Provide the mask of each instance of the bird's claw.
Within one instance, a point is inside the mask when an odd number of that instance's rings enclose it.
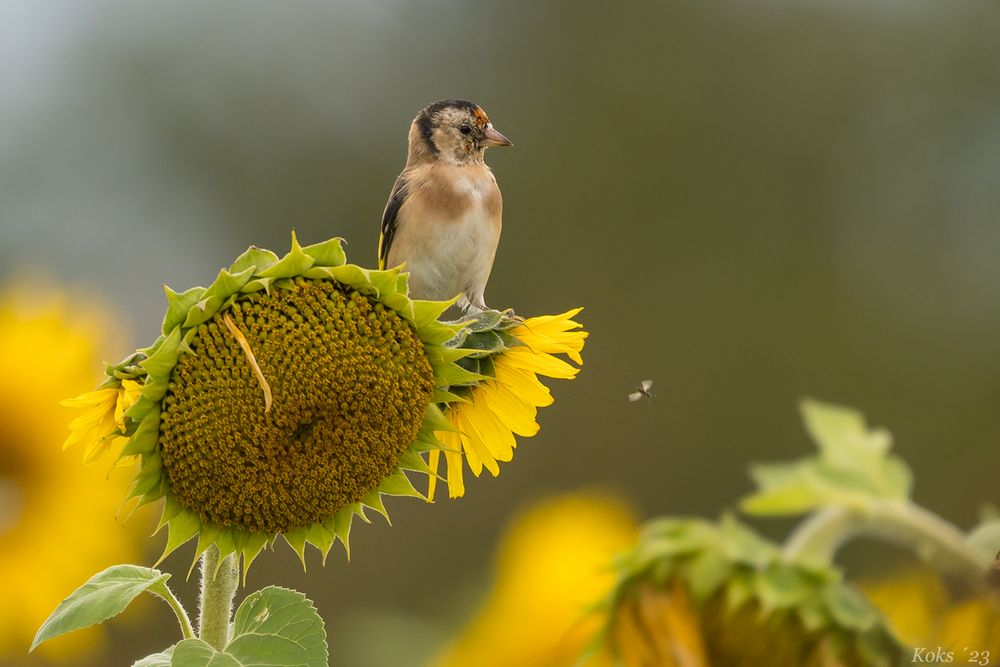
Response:
[[[525,322],[525,318],[516,314],[513,308],[507,308],[500,313],[505,319],[509,319],[521,323]]]

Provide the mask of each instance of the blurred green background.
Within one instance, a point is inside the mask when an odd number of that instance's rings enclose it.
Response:
[[[415,662],[455,629],[483,584],[496,536],[514,509],[551,492],[595,486],[620,490],[646,516],[666,513],[715,515],[748,489],[746,463],[807,453],[794,402],[803,395],[855,405],[895,433],[897,450],[916,470],[916,500],[966,527],[996,494],[1000,456],[1000,261],[1000,8],[993,2],[911,0],[608,2],[566,0],[494,2],[372,0],[295,2],[147,3],[18,0],[0,5],[0,276],[39,271],[116,303],[136,346],[153,341],[165,306],[161,287],[206,284],[250,243],[286,251],[292,227],[304,243],[343,235],[352,261],[373,266],[381,211],[404,158],[407,126],[419,108],[442,97],[468,98],[482,105],[516,147],[487,155],[505,197],[505,228],[486,300],[530,316],[586,305],[582,320],[592,333],[579,380],[555,385],[556,406],[540,413],[541,434],[523,443],[498,480],[474,479],[460,501],[392,501],[393,528],[379,521],[354,530],[351,563],[337,550],[323,569],[313,553],[307,576],[287,548],[263,555],[249,577],[249,590],[274,582],[307,592],[326,619],[334,664],[364,667],[392,664],[389,652],[412,636],[406,655]],[[111,624],[111,653],[78,664],[125,664],[170,642],[126,624]],[[625,395],[644,377],[656,380],[654,401],[630,404]],[[191,554],[183,548],[165,566],[182,580]],[[165,606],[148,609],[149,623],[173,624]],[[183,599],[193,601],[194,583],[181,586]]]

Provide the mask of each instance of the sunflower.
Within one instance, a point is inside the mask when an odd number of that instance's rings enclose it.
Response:
[[[579,369],[554,355],[562,354],[577,364],[582,364],[581,350],[588,335],[573,318],[583,309],[577,308],[561,314],[520,320],[503,313],[489,312],[483,314],[448,345],[471,350],[459,362],[463,367],[481,377],[479,381],[451,389],[460,399],[448,404],[445,415],[455,429],[437,433],[445,448],[429,452],[429,466],[436,474],[442,453],[446,461],[449,494],[453,499],[464,495],[463,467],[465,462],[477,478],[485,467],[495,478],[499,473],[499,462],[511,461],[517,444],[515,436],[530,437],[538,433],[537,408],[551,405],[554,400],[548,388],[539,381],[538,376],[563,379],[574,379]],[[433,499],[438,478],[432,475],[429,479],[428,498]]]
[[[120,482],[106,482],[107,469],[92,466],[80,471],[78,463],[51,445],[61,440],[65,414],[58,404],[59,399],[92,384],[110,330],[95,313],[101,309],[94,304],[67,306],[67,297],[54,288],[39,288],[37,281],[24,281],[0,292],[0,451],[0,570],[4,575],[4,604],[0,604],[0,663],[17,664],[38,627],[67,590],[95,570],[139,555],[137,530],[124,530],[114,517],[126,486]],[[95,629],[44,647],[50,656],[78,653],[83,645],[92,645],[102,631]],[[73,545],[73,558],[66,558],[66,544]]]
[[[603,493],[581,492],[542,500],[517,514],[499,544],[491,589],[480,608],[464,629],[431,662],[432,667],[459,667],[469,665],[480,667],[568,667],[578,665],[578,659],[599,629],[603,620],[600,615],[587,612],[594,600],[604,595],[614,582],[613,556],[635,543],[637,523],[632,510],[618,498]],[[612,664],[595,657],[588,665],[593,667]]]
[[[612,599],[605,639],[625,667],[656,665],[671,667],[753,666],[765,664],[780,667],[873,667],[897,664],[902,652],[877,611],[861,594],[843,582],[840,572],[830,567],[808,566],[783,560],[779,549],[730,517],[717,524],[691,519],[665,519],[654,521],[647,527],[635,548],[619,562],[620,580]]]
[[[523,419],[522,402],[507,409],[463,413],[459,424],[452,424],[444,413],[452,402],[469,400],[492,377],[479,371],[501,350],[469,347],[490,337],[515,345],[508,320],[444,323],[437,320],[452,303],[411,300],[407,295],[407,275],[398,269],[375,271],[348,264],[339,238],[302,248],[293,234],[291,251],[283,257],[252,246],[207,288],[198,287],[179,293],[167,288],[168,306],[159,340],[107,369],[107,381],[100,388],[73,401],[87,411],[74,422],[69,444],[81,443],[88,458],[113,449],[121,461],[136,457],[142,462],[128,494],[137,507],[164,498],[159,526],[168,532],[163,557],[196,536],[195,560],[214,544],[221,556],[242,555],[244,573],[265,545],[281,535],[305,564],[305,544],[316,546],[324,559],[337,539],[348,549],[353,517],[367,521],[366,507],[387,516],[382,495],[426,497],[415,489],[405,471],[436,476],[426,457],[434,461],[441,450],[456,454],[443,439],[464,429],[492,434],[487,418]],[[560,326],[542,321],[537,342],[544,359]]]

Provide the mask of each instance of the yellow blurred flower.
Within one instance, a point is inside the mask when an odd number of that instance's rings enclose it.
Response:
[[[542,501],[518,515],[502,540],[498,551],[493,586],[476,615],[454,640],[432,662],[433,667],[566,667],[579,664],[580,657],[605,622],[603,615],[591,611],[593,604],[607,594],[616,579],[612,564],[613,555],[633,544],[637,534],[636,518],[622,501],[605,495],[581,493]],[[588,665],[611,665],[597,656]]]
[[[662,590],[648,584],[641,585],[634,595],[622,603],[616,611],[616,618],[612,628],[614,636],[613,641],[618,650],[622,664],[630,666],[683,667],[708,667],[708,659],[699,614],[687,589],[678,578]]]
[[[938,647],[955,652],[955,662],[966,662],[975,650],[981,658],[985,652],[993,665],[1000,657],[1000,600],[996,596],[979,595],[956,601],[938,575],[926,569],[914,569],[908,572],[864,586],[865,593],[886,616],[894,632],[901,642],[912,648],[927,649],[932,655]]]
[[[881,622],[879,613],[860,593],[843,581],[842,573],[832,566],[806,565],[784,559],[780,548],[731,516],[725,516],[717,523],[697,519],[668,517],[649,521],[634,547],[615,560],[620,576],[609,602],[611,611],[604,639],[623,667],[885,667],[899,664],[900,647]]]
[[[0,292],[0,428],[0,574],[4,582],[4,603],[0,605],[0,661],[7,665],[22,664],[34,633],[60,600],[102,568],[138,556],[136,532],[119,524],[114,517],[125,492],[125,481],[107,477],[107,468],[96,467],[81,468],[77,457],[64,454],[59,446],[65,435],[68,412],[59,406],[59,400],[91,385],[100,372],[100,351],[105,349],[106,329],[92,307],[70,307],[64,294],[24,282]],[[38,652],[52,659],[78,653],[100,637],[100,630],[94,629],[46,645]]]
[[[536,418],[538,408],[551,405],[554,400],[548,388],[539,381],[538,375],[561,379],[573,379],[580,369],[555,356],[562,353],[578,364],[582,364],[581,350],[588,335],[573,318],[583,309],[579,308],[557,315],[541,316],[528,319],[506,332],[521,344],[500,351],[487,358],[492,362],[492,376],[473,387],[466,401],[450,403],[444,414],[456,430],[438,432],[437,437],[446,446],[443,451],[447,466],[447,478],[450,498],[464,496],[463,466],[465,461],[477,478],[485,467],[494,476],[499,475],[499,462],[511,461],[517,444],[514,436],[531,437],[540,430]],[[432,471],[437,471],[442,450],[434,450],[429,453],[429,465]],[[432,475],[429,479],[428,499],[434,499],[437,478]]]

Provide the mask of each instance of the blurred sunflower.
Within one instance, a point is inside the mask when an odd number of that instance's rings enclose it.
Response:
[[[107,369],[107,381],[98,389],[70,402],[86,411],[73,422],[69,444],[80,443],[88,460],[114,448],[120,461],[138,457],[142,462],[128,494],[139,506],[164,497],[160,526],[169,529],[163,556],[197,536],[196,558],[214,544],[223,556],[240,554],[245,571],[264,546],[280,534],[305,563],[305,544],[313,544],[325,557],[338,538],[347,549],[353,516],[367,521],[366,507],[387,516],[382,495],[426,497],[414,488],[405,471],[434,476],[439,452],[459,453],[443,440],[454,434],[486,434],[476,442],[492,451],[504,433],[496,424],[532,421],[538,398],[459,412],[456,425],[443,414],[450,404],[483,396],[482,385],[493,381],[491,356],[507,356],[507,345],[522,345],[506,330],[515,328],[508,317],[483,315],[476,322],[441,323],[438,319],[451,303],[410,300],[406,275],[398,270],[369,270],[347,263],[339,238],[302,248],[293,234],[291,251],[283,257],[252,246],[211,285],[177,293],[167,289],[168,306],[159,340]],[[551,349],[577,355],[582,339],[563,318],[539,318],[536,330],[519,334],[539,349],[519,351],[499,366],[508,382],[535,389],[534,371],[566,375],[565,364],[547,354]],[[461,484],[461,467],[449,471],[449,483]],[[120,452],[112,445],[125,441]]]
[[[537,408],[551,405],[554,400],[548,388],[539,381],[538,376],[563,379],[573,379],[580,370],[554,355],[564,354],[577,364],[582,364],[581,350],[588,335],[573,318],[583,309],[579,308],[557,315],[536,317],[521,321],[495,312],[484,313],[449,344],[475,351],[459,361],[461,365],[479,376],[480,380],[468,385],[451,389],[462,399],[449,404],[444,414],[455,430],[437,433],[445,448],[429,452],[429,467],[436,473],[442,451],[446,461],[449,495],[453,498],[464,496],[463,459],[476,477],[486,468],[495,478],[499,473],[499,462],[510,461],[517,444],[514,435],[530,437],[538,433]],[[437,476],[430,476],[428,498],[433,499],[436,490]]]
[[[61,452],[57,444],[63,439],[66,414],[57,402],[93,383],[108,336],[107,319],[92,304],[68,306],[66,296],[55,290],[39,287],[36,281],[23,281],[0,292],[0,444],[0,571],[3,575],[5,604],[0,604],[0,656],[14,664],[25,654],[36,629],[65,594],[96,570],[138,556],[136,530],[123,528],[114,518],[125,487],[121,482],[107,482],[105,468],[89,467],[81,470],[78,460]],[[97,628],[45,646],[41,652],[55,658],[94,644],[102,631]],[[66,545],[73,546],[73,557],[67,557]]]
[[[614,583],[613,556],[633,544],[638,529],[633,512],[621,500],[603,494],[580,493],[545,500],[516,515],[498,548],[492,588],[473,619],[439,654],[431,663],[434,667],[510,667],[567,667],[575,665],[604,622],[602,616],[590,611],[593,602],[604,596]],[[600,656],[587,665],[611,665]]]
[[[635,549],[619,561],[620,579],[609,606],[610,617],[605,640],[624,667],[756,667],[763,664],[778,667],[878,667],[898,664],[902,653],[877,610],[853,588],[842,581],[840,572],[830,567],[808,566],[783,560],[779,549],[730,517],[717,524],[691,519],[662,519],[649,523]]]
[[[892,629],[901,642],[910,647],[927,648],[932,654],[937,647],[955,651],[967,650],[960,656],[956,653],[956,662],[964,662],[971,657],[971,651],[976,651],[979,657],[995,660],[1000,656],[1000,602],[995,595],[981,594],[957,600],[939,575],[926,568],[916,568],[909,571],[867,584],[863,588],[867,596],[886,616]]]

